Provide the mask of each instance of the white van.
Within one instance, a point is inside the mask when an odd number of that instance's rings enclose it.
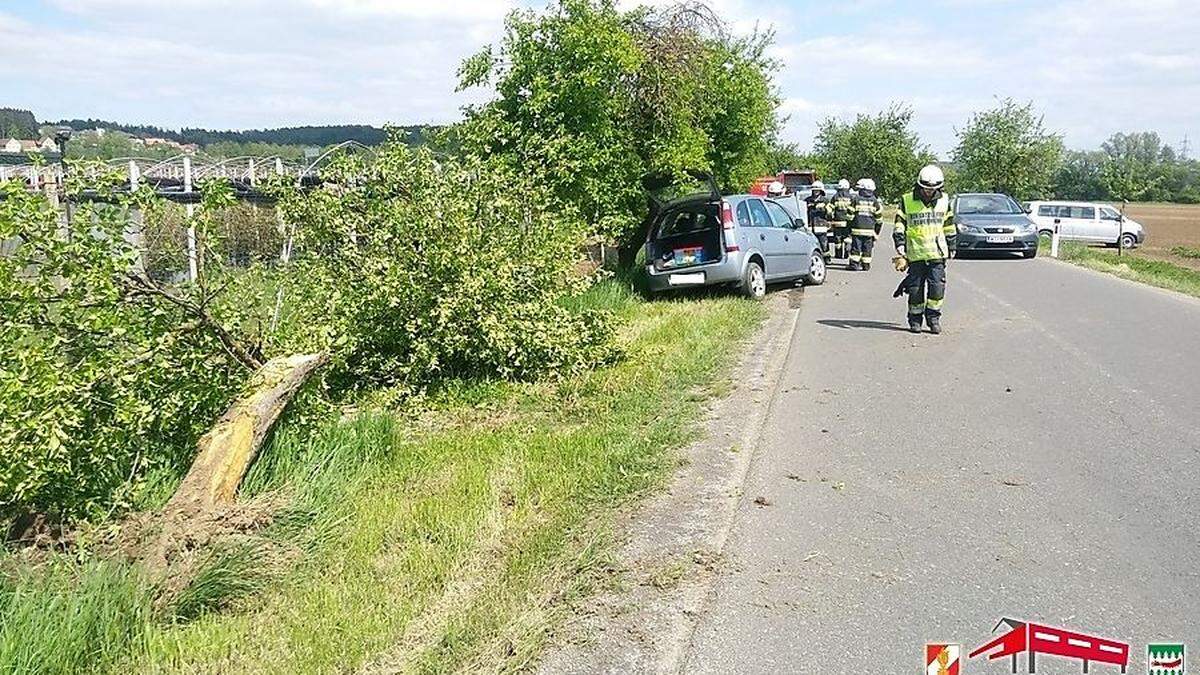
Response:
[[[1145,242],[1145,231],[1142,225],[1121,215],[1113,206],[1100,203],[1064,201],[1034,201],[1029,203],[1029,212],[1040,233],[1049,237],[1057,229],[1061,239],[1115,245],[1119,242],[1123,248],[1131,248]]]

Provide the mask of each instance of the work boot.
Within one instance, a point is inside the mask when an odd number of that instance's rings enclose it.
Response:
[[[861,264],[855,261],[850,261],[848,264],[848,270],[853,271],[859,271],[861,268]]]
[[[872,264],[868,263],[864,263],[866,262],[862,263],[862,270],[865,271],[869,271]]]
[[[910,319],[908,323],[910,333],[919,334],[921,331],[922,325],[922,321],[919,319]]]
[[[936,335],[941,334],[942,330],[940,324],[940,320],[935,318],[929,318],[928,323],[929,329],[931,333]]]

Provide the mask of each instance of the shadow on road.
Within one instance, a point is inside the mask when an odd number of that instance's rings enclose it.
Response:
[[[819,324],[836,328],[845,329],[869,329],[907,332],[907,327],[890,322],[867,320],[831,319],[817,320]]]

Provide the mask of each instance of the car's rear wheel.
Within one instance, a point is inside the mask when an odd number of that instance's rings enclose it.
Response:
[[[756,261],[752,261],[747,264],[743,277],[740,289],[742,294],[751,299],[760,300],[765,297],[766,291],[766,282],[764,270],[760,263]]]
[[[827,269],[823,255],[820,250],[815,250],[812,254],[809,273],[804,276],[805,283],[809,285],[820,285],[824,283],[827,275]]]

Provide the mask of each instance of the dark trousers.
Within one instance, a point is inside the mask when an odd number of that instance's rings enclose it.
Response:
[[[872,261],[873,248],[875,243],[875,236],[853,235],[849,257],[851,263],[860,263],[864,266],[869,267]]]
[[[844,224],[835,224],[831,229],[831,234],[834,246],[837,253],[838,257],[848,257],[849,249],[851,243],[850,228]]]
[[[829,255],[828,246],[828,232],[814,232],[814,236],[817,240],[819,249],[823,255],[827,256]]]
[[[908,298],[908,318],[910,322],[920,323],[923,317],[932,321],[940,318],[945,295],[946,277],[946,269],[945,260],[914,261],[909,264],[907,280]]]

